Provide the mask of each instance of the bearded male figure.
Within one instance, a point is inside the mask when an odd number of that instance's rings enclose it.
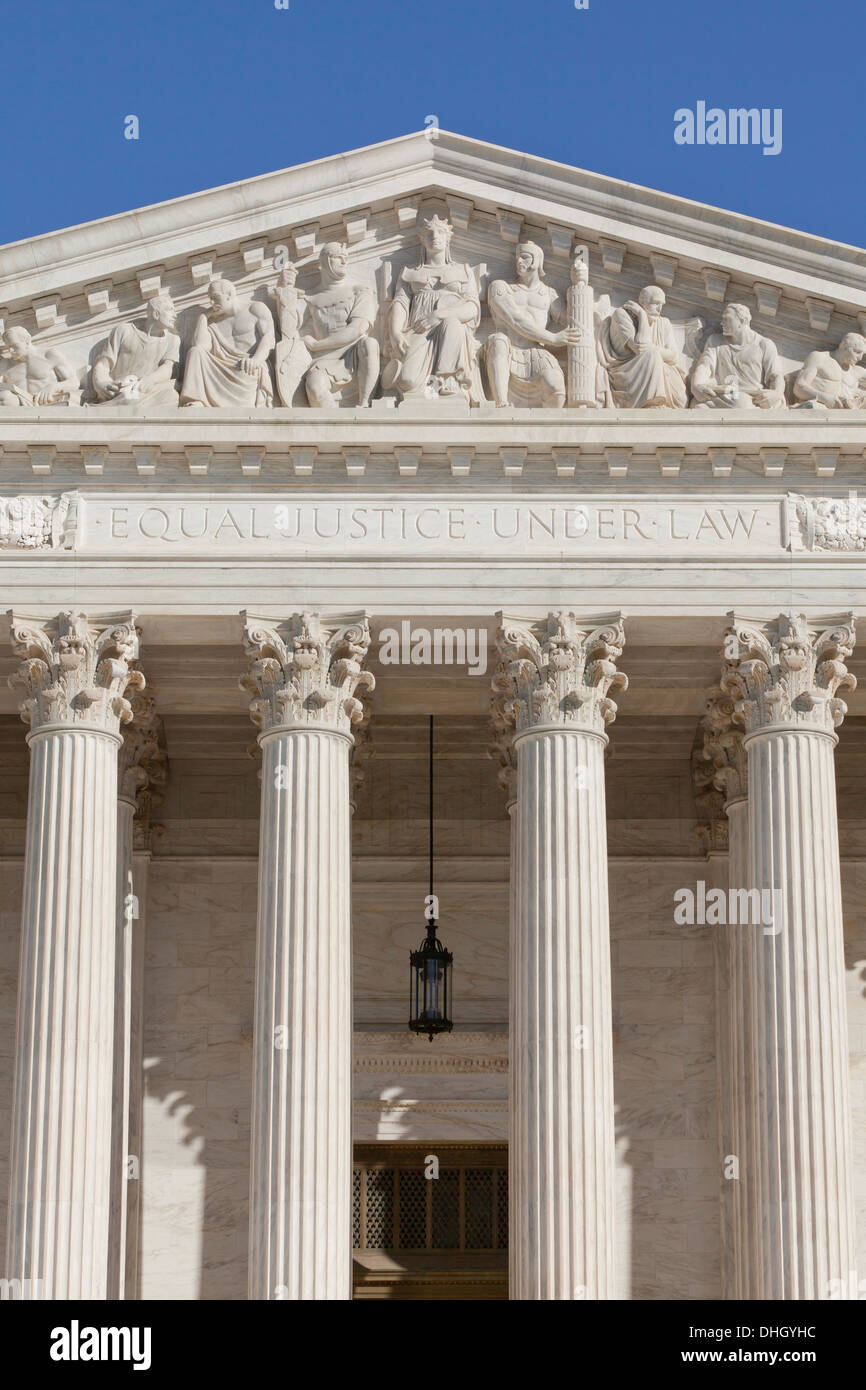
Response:
[[[641,289],[637,301],[628,301],[614,312],[601,326],[598,336],[598,349],[604,388],[604,405],[625,408],[684,408],[687,404],[687,394],[671,323],[662,313],[666,297],[659,286],[651,285]]]
[[[235,286],[224,279],[216,278],[209,285],[209,307],[199,317],[194,332],[193,342],[188,351],[180,404],[188,407],[221,406],[246,408],[271,405],[273,395],[267,358],[276,343],[273,318],[267,306],[256,301],[242,306],[238,301]]]

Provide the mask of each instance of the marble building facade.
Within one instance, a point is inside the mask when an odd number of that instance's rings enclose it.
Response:
[[[503,1297],[518,1299],[816,1299],[864,1296],[866,1269],[866,703],[860,635],[866,569],[866,252],[441,131],[426,132],[0,248],[0,1239],[6,1280],[29,1280],[42,1298],[341,1299],[439,1285],[438,1297]],[[361,1236],[376,1186],[360,1168],[453,1155],[459,1237],[420,1256]],[[406,1031],[408,954],[423,935],[427,844],[426,728],[435,715],[435,839],[441,937],[454,954],[454,1031],[430,1043]],[[470,1195],[507,1152],[508,1190],[492,1179],[493,1218],[469,1251]]]

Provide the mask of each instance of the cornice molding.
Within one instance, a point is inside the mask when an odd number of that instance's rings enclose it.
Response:
[[[428,193],[448,194],[494,216],[498,209],[620,243],[639,254],[675,255],[680,266],[707,267],[791,290],[801,299],[814,295],[842,300],[855,311],[866,309],[866,253],[859,249],[439,129],[418,132],[374,145],[0,247],[0,302],[11,305],[152,264],[161,268],[175,259],[204,259],[220,244],[273,239],[275,233],[343,222],[347,213],[362,208],[366,214],[410,205]]]

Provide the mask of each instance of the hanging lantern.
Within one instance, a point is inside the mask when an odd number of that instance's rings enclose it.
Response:
[[[430,1042],[435,1034],[452,1030],[453,1024],[449,1016],[453,954],[443,947],[437,937],[435,920],[431,920],[428,925],[426,938],[419,950],[410,953],[410,1013],[409,1028],[413,1031],[427,1034]]]
[[[430,892],[426,907],[427,926],[426,937],[419,950],[410,952],[410,1030],[427,1035],[431,1042],[435,1034],[452,1030],[453,1023],[449,1016],[451,1000],[451,974],[453,955],[443,947],[437,936],[436,903],[433,886],[433,716],[429,718],[429,876]]]

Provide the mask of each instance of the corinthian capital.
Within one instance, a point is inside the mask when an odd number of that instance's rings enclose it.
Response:
[[[718,689],[711,689],[707,694],[706,707],[701,726],[703,736],[701,754],[706,763],[713,786],[722,794],[725,804],[748,795],[748,768],[743,729],[734,723],[734,702],[730,695]]]
[[[309,725],[347,733],[364,718],[364,707],[356,692],[376,688],[373,675],[361,669],[370,644],[369,622],[363,613],[340,619],[324,619],[318,614],[298,613],[277,622],[245,614],[244,645],[250,667],[239,683],[250,696],[250,714],[253,723],[264,733],[284,727]]]
[[[725,665],[721,680],[722,691],[730,696],[734,705],[733,720],[749,734],[777,725],[832,734],[841,723],[848,709],[836,691],[856,687],[856,680],[845,665],[855,646],[855,626],[852,614],[812,621],[801,615],[782,614],[768,621],[740,619],[732,612],[724,646]]]
[[[543,726],[603,734],[606,726],[614,720],[618,708],[608,692],[619,687],[626,690],[628,679],[615,668],[625,644],[622,620],[619,614],[606,619],[579,620],[573,612],[558,611],[537,622],[508,618],[501,614],[497,643],[500,661],[493,680],[493,714],[498,733],[510,729],[516,734]]]
[[[25,691],[25,697],[18,706],[22,719],[35,732],[48,725],[96,727],[115,734],[133,717],[125,692],[144,688],[144,675],[133,667],[139,652],[139,637],[133,613],[94,619],[82,613],[63,612],[51,620],[32,619],[14,612],[10,613],[12,647],[22,664],[9,678],[10,688]]]
[[[166,754],[163,746],[162,725],[152,696],[138,691],[131,697],[132,720],[124,727],[118,761],[118,795],[136,803],[136,814],[139,818],[145,810],[147,820],[152,807],[162,799],[155,789],[164,784]]]

